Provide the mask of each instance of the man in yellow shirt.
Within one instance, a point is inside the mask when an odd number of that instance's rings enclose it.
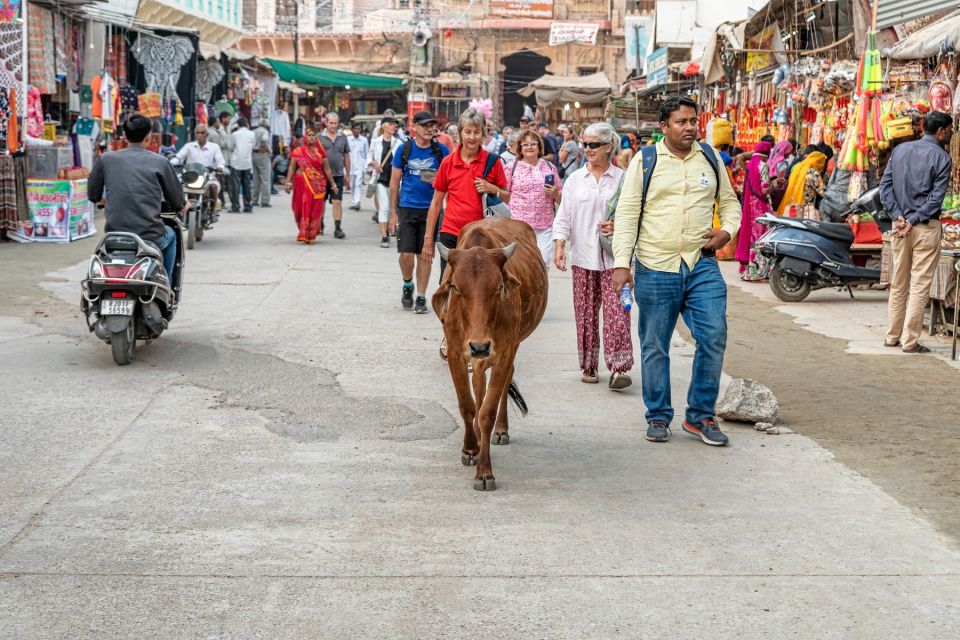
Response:
[[[660,105],[660,126],[665,138],[656,145],[657,162],[650,179],[642,220],[643,162],[639,158],[632,162],[626,174],[615,216],[613,247],[615,266],[613,285],[617,291],[634,283],[630,270],[631,260],[635,257],[635,296],[638,307],[642,384],[648,427],[646,439],[656,442],[667,442],[674,413],[671,403],[669,348],[678,317],[682,316],[697,345],[683,429],[710,445],[723,446],[728,440],[718,427],[714,417],[727,335],[726,316],[726,286],[715,257],[715,252],[729,242],[740,226],[740,205],[717,153],[711,148],[704,149],[697,142],[699,125],[697,104],[686,98],[675,96]],[[715,203],[721,220],[721,230],[712,230]],[[704,153],[713,153],[714,166]]]

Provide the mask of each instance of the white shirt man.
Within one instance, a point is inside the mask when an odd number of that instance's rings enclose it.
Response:
[[[218,144],[208,141],[208,128],[203,125],[198,125],[194,131],[196,140],[185,144],[171,160],[172,165],[196,163],[200,164],[204,167],[213,167],[218,173],[222,172],[225,166],[224,157]],[[220,184],[216,176],[211,176],[209,183],[210,189],[210,197],[216,202],[218,197]]]
[[[285,108],[285,103],[281,103],[279,107],[273,111],[270,117],[270,130],[273,136],[279,137],[283,140],[285,145],[289,145],[291,140],[291,126],[290,117]]]
[[[252,170],[252,154],[254,147],[255,137],[255,133],[248,128],[245,119],[230,136],[231,158],[231,167],[240,170]]]
[[[369,152],[369,142],[361,133],[361,127],[358,123],[353,125],[351,133],[348,137],[348,142],[350,150],[350,163],[351,169],[350,184],[352,200],[350,209],[361,210],[361,196],[364,190],[363,179]]]

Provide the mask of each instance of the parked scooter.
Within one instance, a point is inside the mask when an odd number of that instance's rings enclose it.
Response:
[[[852,297],[850,286],[879,283],[881,271],[857,266],[851,258],[850,251],[855,235],[847,224],[823,222],[765,214],[756,221],[771,228],[757,241],[756,250],[771,261],[772,265],[769,281],[773,293],[784,302],[799,302],[805,299],[812,290],[830,287],[846,288]],[[871,212],[883,232],[891,228],[890,218],[880,202],[879,189],[874,187],[851,204],[845,216]]]
[[[175,266],[170,278],[166,272],[161,251],[154,244],[145,241],[135,234],[126,232],[110,232],[103,237],[90,261],[87,278],[81,282],[82,297],[81,304],[89,330],[102,340],[111,345],[114,361],[120,366],[133,362],[137,340],[151,340],[160,336],[174,316],[180,301],[185,256],[180,217],[168,209],[164,203],[163,222],[175,230],[177,246]]]
[[[183,186],[184,193],[191,206],[185,218],[186,234],[186,249],[193,249],[196,242],[202,241],[205,231],[210,230],[219,217],[216,211],[216,201],[211,197],[210,183],[215,171],[213,167],[206,167],[198,163],[189,163],[184,166],[174,166]]]

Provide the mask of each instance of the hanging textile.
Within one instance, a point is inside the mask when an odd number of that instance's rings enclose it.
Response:
[[[21,88],[23,84],[23,48],[22,25],[14,22],[2,22],[0,26],[0,85],[9,89],[16,89],[15,94],[17,98],[15,105],[11,100],[11,108],[15,107],[16,113],[25,113],[25,97]]]
[[[159,37],[140,33],[133,54],[136,60],[143,66],[146,82],[146,93],[159,93],[163,103],[178,97],[177,86],[180,79],[182,67],[196,60],[196,51],[193,43],[189,38],[182,36]]]
[[[28,86],[26,114],[26,134],[31,137],[36,138],[42,138],[44,130],[44,118],[40,93],[39,89],[31,84]]]
[[[197,91],[197,100],[207,104],[212,99],[214,87],[218,85],[224,77],[225,73],[224,69],[219,59],[200,60],[197,65],[197,79],[196,83]]]
[[[139,96],[138,101],[139,104],[138,108],[139,112],[150,118],[158,118],[162,116],[161,102],[159,93],[146,93]]]
[[[86,27],[82,23],[71,21],[70,26],[70,36],[71,45],[69,53],[70,61],[69,65],[68,90],[78,92],[83,82],[83,56],[86,49]]]
[[[53,40],[54,36],[54,28],[53,13],[36,5],[31,5],[29,11],[28,30],[28,59],[29,83],[37,88],[43,94],[51,94],[56,91],[54,50]]]
[[[14,157],[3,155],[0,159],[0,231],[13,231],[17,229],[18,217],[16,182]]]
[[[104,68],[104,60],[106,32],[106,25],[94,22],[87,22],[86,38],[87,44],[83,49],[84,53],[82,68],[83,67],[82,85],[89,85],[94,77],[99,75]],[[82,97],[81,102],[85,102]]]
[[[69,43],[67,39],[67,33],[66,18],[61,14],[54,14],[53,18],[54,24],[54,38],[53,43],[55,59],[54,58],[56,80],[63,81],[67,79],[69,70],[69,57],[68,53]]]
[[[128,80],[127,69],[127,48],[125,36],[114,32],[110,36],[107,41],[107,50],[105,54],[104,68],[111,76],[119,81],[124,82]]]

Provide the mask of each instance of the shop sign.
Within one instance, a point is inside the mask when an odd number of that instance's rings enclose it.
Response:
[[[488,5],[488,15],[492,16],[516,18],[542,18],[553,19],[553,8],[554,4],[553,0],[489,0]]]
[[[654,32],[655,18],[651,16],[633,16],[629,15],[624,17],[624,33],[627,69],[634,71],[639,75],[643,74],[651,38]]]
[[[87,180],[49,180],[27,179],[26,191],[29,220],[19,224],[17,229],[7,234],[11,239],[22,242],[55,242],[64,243],[94,234],[93,204],[87,199]]]
[[[461,85],[445,85],[440,88],[440,98],[461,98],[465,99],[470,97],[470,87]]]
[[[668,47],[661,47],[647,57],[647,88],[663,85],[667,83],[668,77]]]
[[[596,45],[597,37],[599,30],[599,24],[595,23],[559,22],[552,22],[549,37],[549,46],[555,46],[574,43],[588,45]]]
[[[774,22],[752,38],[748,39],[748,49],[783,50],[783,45],[780,36],[780,30],[778,24]],[[768,53],[748,53],[746,60],[746,73],[760,72],[775,66],[778,64],[774,54]]]

